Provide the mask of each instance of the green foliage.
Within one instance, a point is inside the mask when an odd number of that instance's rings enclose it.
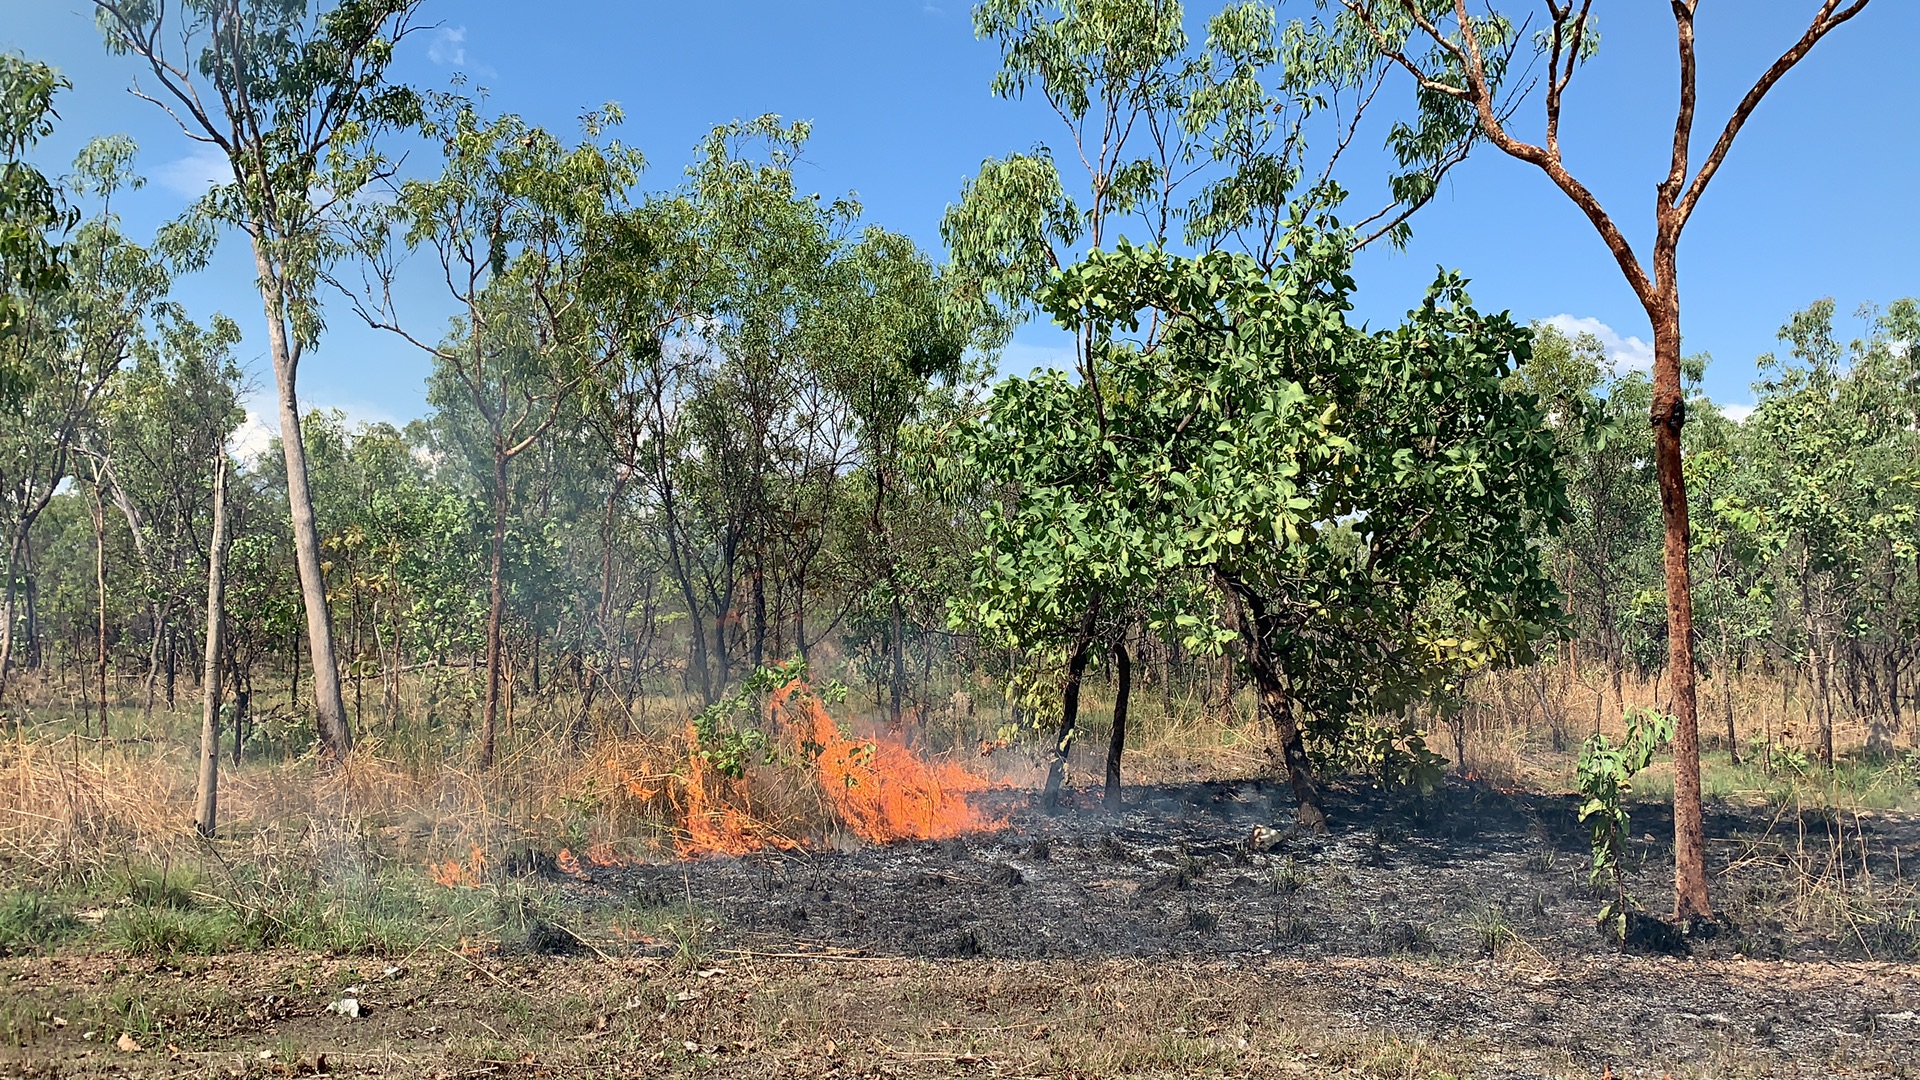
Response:
[[[296,344],[312,345],[323,328],[317,287],[349,248],[336,228],[340,207],[394,169],[376,144],[382,134],[417,123],[422,113],[418,94],[386,80],[396,41],[407,33],[420,0],[350,0],[318,9],[308,0],[190,0],[170,6],[142,0],[105,0],[95,5],[97,24],[109,53],[137,57],[158,85],[161,97],[200,103],[184,113],[193,131],[225,153],[233,181],[217,185],[191,208],[183,230],[189,235],[222,223],[243,229],[261,262],[260,284],[272,318],[286,320]]]
[[[21,955],[54,947],[78,932],[82,924],[53,897],[34,888],[12,888],[0,893],[0,956]]]
[[[0,53],[0,403],[12,404],[24,390],[30,375],[13,362],[5,341],[21,332],[35,296],[60,290],[67,281],[58,236],[78,223],[79,214],[37,168],[23,159],[38,141],[51,134],[57,114],[53,107],[54,95],[72,85],[51,67],[13,53]]]
[[[1318,747],[1317,759],[1328,773],[1354,773],[1374,776],[1387,789],[1411,789],[1424,796],[1432,794],[1442,783],[1448,760],[1427,746],[1427,733],[1416,719],[1410,718],[1397,723],[1362,723],[1353,725],[1345,739],[1337,742],[1330,741]]]
[[[1598,924],[1618,941],[1624,941],[1631,899],[1627,892],[1621,858],[1629,833],[1630,816],[1626,803],[1635,776],[1650,765],[1658,748],[1673,738],[1674,718],[1651,710],[1629,710],[1626,738],[1615,747],[1603,734],[1595,733],[1583,745],[1576,772],[1581,798],[1579,819],[1590,826],[1593,857],[1589,880],[1611,887],[1613,895],[1600,914]]]
[[[1218,253],[1190,260],[1124,244],[1064,272],[1043,300],[1069,328],[1093,328],[1101,379],[1095,410],[1081,407],[1088,392],[1057,373],[1006,381],[956,446],[1000,499],[987,509],[973,592],[956,606],[956,616],[1016,645],[1039,648],[1096,590],[1119,595],[1150,581],[1219,580],[1249,608],[1249,660],[1283,672],[1329,747],[1349,740],[1353,726],[1438,691],[1459,673],[1502,658],[1526,656],[1528,644],[1554,620],[1555,591],[1539,565],[1534,530],[1553,528],[1566,510],[1539,406],[1503,382],[1528,349],[1525,328],[1472,310],[1458,278],[1443,278],[1402,328],[1370,334],[1347,326],[1346,235],[1301,223],[1290,262],[1270,276],[1248,257]],[[1155,591],[1159,624],[1186,628],[1188,645],[1227,641],[1195,589]],[[1158,336],[1151,347],[1121,338],[1149,323]]]
[[[812,678],[807,660],[797,657],[757,668],[734,691],[696,713],[691,722],[700,758],[722,775],[741,780],[753,764],[771,766],[781,761],[780,749],[759,723],[765,715],[766,696],[797,681],[806,682]],[[813,692],[827,703],[844,702],[848,691],[844,685],[830,681]]]

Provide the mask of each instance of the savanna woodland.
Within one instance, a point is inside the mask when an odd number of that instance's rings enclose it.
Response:
[[[1709,400],[1709,357],[1681,339],[1682,233],[1723,169],[1875,170],[1882,159],[1742,161],[1742,130],[1772,109],[1846,110],[1804,66],[1897,1],[1793,0],[1793,28],[1725,101],[1696,87],[1730,27],[1696,23],[1697,0],[1659,3],[1660,55],[1610,51],[1594,0],[1241,0],[1190,12],[1173,0],[980,0],[969,47],[998,59],[986,94],[1050,132],[953,184],[933,249],[876,221],[853,195],[816,194],[808,123],[770,114],[712,126],[679,169],[652,167],[611,102],[550,129],[467,79],[403,80],[398,61],[456,13],[446,0],[93,0],[87,11],[129,114],[160,120],[218,174],[149,232],[122,216],[146,182],[134,140],[101,130],[71,162],[50,157],[72,78],[29,54],[0,60],[0,1072],[23,1076],[1034,1076],[1677,1077],[1910,1075],[1920,1027],[1920,306],[1889,279],[1881,307],[1748,310],[1778,347],[1758,360],[1750,409]],[[1363,319],[1361,283],[1468,185],[1497,174],[1578,215],[1587,259],[1641,304],[1653,345],[1638,365],[1574,323],[1517,316],[1452,269]],[[1609,64],[1663,87],[1653,207],[1602,197],[1564,111]],[[301,383],[347,327],[428,370],[423,414],[400,425],[309,406]],[[1015,333],[1052,325],[1059,362],[1009,375]],[[185,287],[218,272],[246,306],[203,311]]]

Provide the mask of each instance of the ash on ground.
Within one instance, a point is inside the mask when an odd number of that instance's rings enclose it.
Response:
[[[995,793],[1004,828],[967,837],[837,851],[783,852],[592,870],[590,893],[621,902],[693,905],[712,915],[719,944],[773,952],[831,951],[906,957],[1082,958],[1251,956],[1366,957],[1422,955],[1459,959],[1516,952],[1563,959],[1615,951],[1594,922],[1609,893],[1590,882],[1588,836],[1572,797],[1507,791],[1454,779],[1430,795],[1341,786],[1325,792],[1330,825],[1324,834],[1294,829],[1291,796],[1282,784],[1244,780],[1127,789],[1124,809],[1115,815],[1100,810],[1098,792],[1068,791],[1058,814],[1041,813],[1028,793]],[[1920,960],[1920,912],[1912,911],[1917,883],[1901,864],[1920,852],[1920,822],[1893,816],[1863,818],[1773,807],[1715,808],[1708,810],[1709,850],[1722,923],[1672,935],[1652,919],[1636,919],[1633,945],[1645,950],[1762,959]],[[1656,911],[1671,902],[1671,817],[1665,807],[1636,807],[1627,862],[1630,892]],[[1882,906],[1843,924],[1811,925],[1793,907],[1809,888],[1859,889],[1863,882]],[[1855,864],[1830,881],[1835,852]]]

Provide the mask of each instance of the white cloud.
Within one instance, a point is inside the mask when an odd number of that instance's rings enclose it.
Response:
[[[233,181],[231,166],[224,152],[213,146],[198,143],[188,154],[159,166],[153,173],[153,180],[168,191],[187,199],[197,199],[206,194],[208,188]]]
[[[1596,318],[1574,316],[1563,312],[1540,321],[1555,327],[1571,338],[1583,334],[1590,334],[1599,340],[1616,373],[1629,370],[1651,371],[1654,365],[1654,350],[1650,344],[1636,336],[1623,336]]]
[[[229,450],[244,468],[254,468],[269,449],[272,441],[279,436],[278,424],[270,421],[255,409],[248,408],[241,424],[229,439]]]
[[[1743,424],[1754,411],[1756,406],[1749,404],[1727,403],[1717,405],[1723,415],[1737,424]]]
[[[468,62],[464,46],[467,33],[465,26],[453,27],[442,26],[436,30],[428,49],[428,58],[434,64],[444,66],[463,66]]]
[[[262,456],[267,453],[281,431],[276,406],[270,394],[262,393],[245,403],[245,418],[229,439],[229,450],[244,468],[257,467]],[[343,425],[346,431],[353,432],[367,425],[385,423],[401,429],[405,425],[386,410],[375,406],[356,402],[328,403],[301,401],[302,413],[338,411],[344,416]]]

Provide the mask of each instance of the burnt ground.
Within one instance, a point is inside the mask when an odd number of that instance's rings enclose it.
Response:
[[[1718,808],[1709,817],[1716,897],[1733,921],[1687,941],[1689,956],[1618,952],[1592,928],[1600,901],[1586,884],[1586,839],[1568,799],[1454,783],[1427,800],[1358,789],[1330,791],[1327,834],[1253,833],[1291,819],[1290,802],[1263,783],[1234,782],[1135,789],[1115,817],[1086,804],[1049,817],[1004,794],[1005,829],[949,842],[588,870],[586,882],[555,874],[572,926],[679,911],[673,944],[554,927],[500,952],[428,944],[403,957],[332,957],[294,952],[165,960],[89,955],[0,958],[0,1077],[479,1077],[668,1076],[810,1078],[1344,1077],[1371,1080],[1536,1080],[1920,1077],[1920,985],[1913,886],[1904,873],[1920,835],[1914,819]],[[1671,895],[1670,819],[1650,805],[1636,811],[1633,886],[1651,905]],[[329,1008],[350,995],[359,1005],[351,1019]]]
[[[1427,797],[1356,787],[1328,791],[1329,830],[1319,835],[1291,829],[1291,795],[1268,782],[1238,781],[1129,789],[1122,813],[1104,813],[1095,793],[1071,793],[1061,814],[1040,814],[1025,795],[1001,795],[1004,829],[959,839],[833,852],[780,853],[592,870],[593,892],[627,901],[693,904],[712,912],[721,941],[733,948],[782,952],[830,950],[871,956],[1037,958],[1426,956],[1459,960],[1515,952],[1553,960],[1615,954],[1593,922],[1608,893],[1589,883],[1588,831],[1576,820],[1574,799],[1452,782]],[[1708,810],[1710,869],[1726,920],[1684,938],[1637,919],[1633,944],[1642,951],[1714,958],[1920,961],[1920,820],[1720,806]],[[1629,889],[1652,908],[1671,903],[1671,810],[1647,804],[1634,810]]]

